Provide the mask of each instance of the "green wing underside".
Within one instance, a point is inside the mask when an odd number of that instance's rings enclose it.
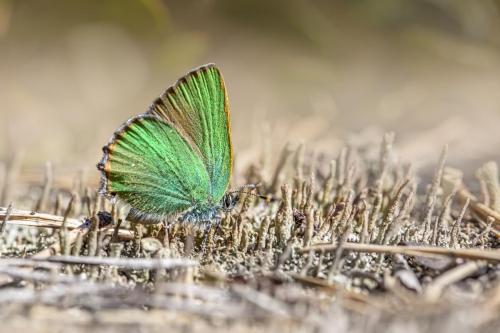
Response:
[[[132,120],[109,147],[110,151],[106,167],[108,180],[108,192],[115,194],[132,206],[132,207],[148,214],[167,215],[182,211],[198,203],[207,202],[210,198],[210,181],[205,167],[197,152],[178,133],[171,125],[161,120],[151,117],[139,117]]]
[[[168,89],[164,95],[155,102],[148,113],[159,117],[172,124],[179,132],[195,149],[202,158],[210,180],[210,192],[213,198],[220,200],[226,191],[229,183],[232,170],[232,156],[229,117],[229,110],[224,82],[218,69],[211,64],[191,72],[180,80],[172,87]]]

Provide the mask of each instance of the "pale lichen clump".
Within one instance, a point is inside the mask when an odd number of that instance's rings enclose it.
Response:
[[[362,316],[364,324],[372,314],[388,317],[386,324],[399,322],[394,313],[422,310],[429,320],[441,313],[467,304],[456,300],[464,293],[482,313],[477,325],[494,326],[494,314],[499,302],[487,296],[499,290],[499,245],[500,225],[498,168],[494,162],[486,163],[477,173],[482,191],[479,200],[466,188],[461,171],[446,166],[447,146],[443,151],[429,186],[417,177],[411,165],[399,163],[394,152],[395,134],[389,133],[383,137],[379,151],[377,160],[370,159],[353,147],[342,148],[337,158],[310,152],[304,144],[284,147],[274,170],[265,169],[258,163],[251,165],[238,178],[242,184],[259,184],[241,193],[240,204],[217,224],[204,228],[186,224],[165,223],[153,225],[128,221],[124,208],[97,195],[84,181],[76,181],[71,188],[60,189],[55,186],[56,173],[48,163],[44,182],[36,196],[15,197],[11,190],[15,186],[18,170],[6,168],[3,196],[15,204],[0,210],[1,232],[0,250],[6,259],[0,265],[0,272],[12,283],[23,283],[22,294],[10,302],[51,305],[61,303],[68,307],[114,310],[118,308],[177,311],[202,317],[232,319],[265,318],[269,326],[278,321],[306,329],[317,329],[327,325],[327,318],[340,310],[349,321]],[[268,199],[257,198],[257,192]]]

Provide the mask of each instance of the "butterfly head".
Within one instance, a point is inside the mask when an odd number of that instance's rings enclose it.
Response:
[[[240,195],[239,191],[231,191],[226,193],[222,199],[221,204],[221,209],[226,212],[231,212],[234,208],[238,203],[240,199]]]
[[[230,212],[237,205],[240,200],[241,196],[240,194],[242,193],[260,198],[266,200],[271,200],[266,196],[258,194],[252,192],[252,190],[257,188],[261,184],[248,184],[250,185],[245,185],[241,187],[237,190],[227,192],[222,199],[221,204],[221,209],[226,212]],[[245,189],[249,189],[249,191],[244,191]]]

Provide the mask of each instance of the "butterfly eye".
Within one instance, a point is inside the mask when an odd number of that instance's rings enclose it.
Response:
[[[232,202],[231,195],[228,195],[224,197],[224,205],[227,210],[231,205]]]
[[[236,193],[227,193],[224,197],[222,203],[223,209],[227,211],[232,210],[238,201],[239,199],[239,195]]]

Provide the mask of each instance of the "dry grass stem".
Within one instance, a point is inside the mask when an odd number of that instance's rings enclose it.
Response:
[[[421,246],[395,246],[372,244],[366,244],[345,242],[342,246],[343,250],[350,251],[372,253],[380,253],[401,254],[411,256],[433,257],[438,256],[446,256],[456,258],[461,258],[479,260],[486,260],[496,262],[500,262],[500,250],[463,249],[455,249],[439,247]],[[303,253],[313,250],[314,251],[335,251],[339,248],[337,244],[316,244],[299,250]]]

